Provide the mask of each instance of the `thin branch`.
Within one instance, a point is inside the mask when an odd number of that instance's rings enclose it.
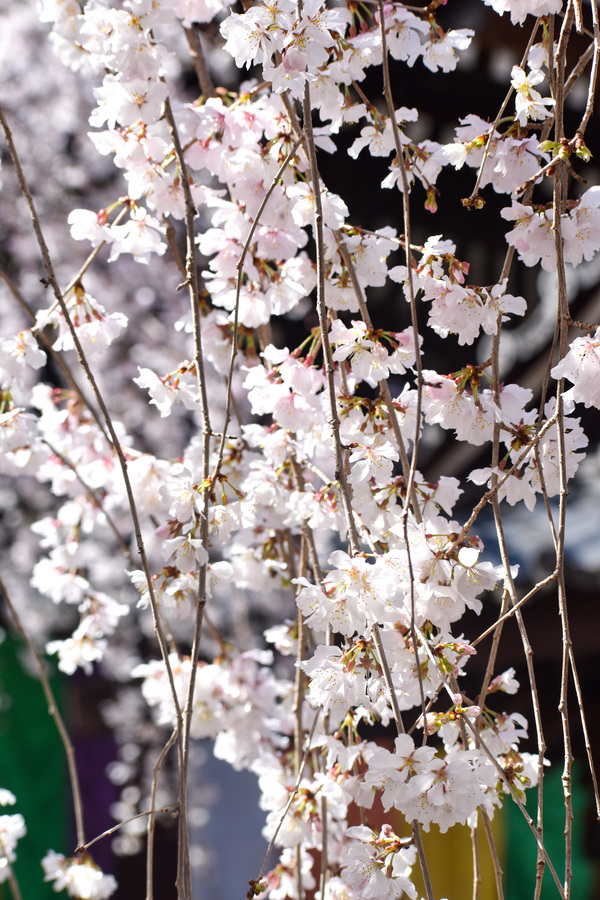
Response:
[[[177,812],[177,805],[165,807],[157,809],[153,809],[139,813],[124,820],[100,834],[90,841],[81,847],[78,847],[78,851],[83,852],[100,840],[113,834],[129,823],[143,817],[150,816],[154,816],[161,813],[173,812]]]
[[[472,900],[479,900],[481,883],[482,880],[481,875],[480,860],[478,836],[478,822],[471,829],[472,856],[473,868],[473,885]]]
[[[153,769],[153,773],[151,793],[151,809],[149,816],[147,827],[146,872],[146,896],[145,900],[153,900],[154,875],[153,866],[155,826],[155,816],[156,812],[155,807],[159,773],[169,751],[177,739],[177,731],[175,728],[159,755]],[[178,805],[173,808],[178,810]]]
[[[499,764],[494,755],[487,746],[486,742],[482,740],[477,730],[467,716],[464,719],[465,724],[472,733],[475,743],[478,748],[482,749],[496,770],[524,817],[536,841],[536,843],[554,880],[562,900],[566,900],[564,891],[555,869],[543,844],[538,834],[534,823],[523,802],[519,797],[502,766]]]
[[[238,348],[239,314],[239,307],[243,276],[243,269],[246,256],[263,213],[269,201],[285,170],[292,161],[303,138],[301,134],[294,143],[291,150],[277,172],[263,198],[252,223],[241,253],[236,265],[237,273],[233,323],[232,344],[228,375],[226,376],[227,391],[225,407],[225,418],[223,426],[223,433],[211,479],[214,485],[220,472],[223,460],[225,444],[225,435],[230,423],[233,391],[233,375]]]
[[[593,42],[593,60],[589,83],[585,110],[576,134],[583,136],[593,112],[600,56],[600,29],[597,0],[590,0],[592,12],[594,37]]]
[[[43,344],[44,348],[50,355],[62,373],[66,382],[84,407],[87,408],[96,423],[107,443],[112,448],[111,439],[97,411],[85,396],[81,388],[77,382],[62,354],[55,350],[52,344],[43,331],[37,330],[36,339]],[[26,313],[31,321],[35,324],[36,316],[32,308],[5,271],[0,266],[0,277],[5,283],[15,299]]]
[[[483,171],[491,150],[491,145],[495,131],[514,92],[514,88],[511,86],[506,95],[502,103],[495,119],[489,129],[485,147],[483,157],[478,169],[475,185],[468,199],[464,201],[464,205],[471,209],[474,205],[479,192],[479,188],[483,174]],[[526,64],[529,53],[542,20],[538,18],[533,28],[527,45],[520,63],[521,68]]]
[[[409,481],[410,465],[403,437],[387,380],[383,379],[379,384],[381,397],[386,406],[395,440],[398,448],[403,476],[407,485]],[[353,261],[340,231],[334,233],[341,257],[348,271],[355,296],[359,305],[361,316],[368,329],[373,330],[373,325],[359,281]],[[416,520],[421,522],[421,515],[414,485],[410,498]],[[416,353],[420,352],[417,347]]]
[[[199,85],[204,98],[209,98],[217,95],[204,54],[199,33],[196,27],[193,24],[190,28],[184,27],[184,31],[186,36]]]
[[[85,836],[81,792],[78,773],[76,764],[74,748],[61,715],[58,709],[42,658],[25,629],[4,583],[0,577],[0,590],[4,596],[7,605],[16,626],[34,660],[48,707],[48,712],[54,721],[65,751],[72,793],[76,828],[77,850],[81,850],[85,843]]]
[[[8,881],[13,896],[13,900],[22,900],[22,897],[19,885],[12,867],[9,863],[8,868]]]
[[[95,507],[102,512],[111,530],[115,536],[120,546],[123,553],[129,561],[133,561],[132,555],[128,545],[110,514],[105,510],[103,502],[97,491],[87,484],[78,471],[77,467],[44,437],[41,442],[46,445],[53,456],[60,460],[65,466],[71,470],[81,485]]]
[[[201,403],[202,445],[203,512],[200,516],[200,539],[204,548],[208,548],[209,506],[209,457],[212,432],[203,354],[195,237],[195,218],[197,214],[192,195],[190,181],[179,136],[169,98],[164,102],[164,115],[168,126],[180,172],[185,202],[186,242],[186,275],[193,321],[194,351],[197,384]],[[193,710],[193,701],[199,654],[204,610],[206,603],[207,563],[203,563],[198,570],[198,594],[191,652],[191,668],[183,716],[183,729],[182,740],[178,743],[179,753],[179,830],[177,884],[178,898],[191,897],[192,892],[189,850],[189,833],[187,821],[187,783],[190,733]],[[222,430],[225,435],[227,428],[226,424]]]
[[[500,624],[514,616],[518,609],[521,607],[544,587],[556,580],[559,574],[555,571],[539,582],[523,597],[519,601],[514,603],[508,611],[503,615],[491,626],[479,635],[475,640],[471,642],[471,646],[475,647],[479,643],[486,637],[497,629]]]
[[[47,282],[52,288],[72,338],[78,358],[87,378],[107,427],[112,445],[117,457],[124,481],[138,551],[146,580],[155,629],[165,667],[179,727],[181,723],[181,712],[169,657],[168,647],[161,627],[157,603],[141,530],[140,522],[129,476],[127,462],[111,417],[87,360],[57,280],[48,248],[41,227],[31,192],[12,137],[12,133],[0,103],[0,121],[22,194],[28,207],[46,273]]]
[[[352,507],[350,489],[345,470],[344,453],[340,436],[340,421],[337,409],[333,359],[329,339],[325,293],[325,270],[324,265],[325,253],[321,191],[321,187],[316,158],[316,149],[311,119],[312,109],[309,85],[307,81],[304,88],[303,109],[305,147],[308,155],[315,210],[314,227],[316,250],[317,280],[317,310],[321,335],[323,352],[330,426],[333,434],[336,470],[335,476],[340,486],[340,491],[348,532],[351,555],[355,557],[360,551],[360,544]]]
[[[497,896],[498,900],[504,900],[504,895],[503,891],[502,878],[503,872],[501,867],[497,849],[492,830],[490,818],[486,810],[480,807],[479,812],[481,814],[492,860],[496,885]]]
[[[279,821],[269,843],[258,877],[250,883],[258,884],[262,880],[267,863],[279,832],[295,798],[298,791],[311,750],[311,743],[321,711],[319,708],[315,714],[309,734],[307,735],[306,746],[295,783]]]

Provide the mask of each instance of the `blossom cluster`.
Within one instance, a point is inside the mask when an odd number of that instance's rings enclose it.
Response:
[[[4,814],[0,816],[0,883],[6,881],[11,875],[11,867],[16,859],[15,849],[19,839],[25,836],[26,830],[24,819],[22,815],[18,814]],[[14,805],[16,801],[14,794],[6,789],[0,789],[0,806]]]
[[[64,673],[102,671],[116,680],[118,697],[106,715],[133,732],[132,690],[145,706],[139,720],[177,737],[180,766],[187,766],[188,740],[211,739],[216,756],[257,776],[266,834],[281,854],[254,889],[277,900],[317,889],[320,900],[418,898],[413,878],[420,832],[489,820],[506,799],[536,785],[543,761],[521,748],[529,733],[526,718],[501,706],[519,688],[514,669],[488,671],[482,693],[470,698],[469,663],[478,651],[461,620],[492,607],[494,590],[513,599],[518,567],[494,558],[459,500],[467,487],[450,474],[431,475],[420,454],[443,434],[485,453],[467,478],[501,516],[507,504],[532,511],[538,499],[564,498],[589,443],[574,405],[599,406],[600,333],[576,338],[554,367],[542,403],[531,388],[500,377],[499,348],[504,331],[531,313],[528,298],[511,292],[511,259],[552,272],[590,260],[600,248],[600,187],[590,187],[562,205],[532,200],[550,165],[546,135],[557,110],[548,16],[562,10],[561,0],[483,0],[517,24],[536,17],[528,54],[509,74],[515,109],[493,123],[467,112],[443,143],[425,137],[426,117],[416,108],[369,100],[367,74],[386,60],[452,74],[475,36],[471,28],[442,28],[433,3],[420,10],[394,1],[367,9],[312,0],[264,0],[237,12],[220,0],[89,0],[85,3],[41,0],[41,16],[59,59],[94,89],[90,139],[119,186],[100,208],[72,208],[66,220],[72,239],[90,255],[34,312],[31,324],[0,336],[0,471],[22,484],[29,478],[47,491],[46,507],[30,528],[40,551],[31,566],[30,586],[48,612],[37,617],[37,637]],[[417,200],[434,213],[443,169],[474,169],[476,209],[486,186],[510,199],[500,215],[514,225],[506,237],[507,262],[494,283],[469,284],[470,266],[453,240],[436,233],[412,244],[410,220],[369,229],[353,223],[350,203],[325,185],[317,163],[350,132],[349,159],[382,158],[381,188],[397,190],[398,209]],[[252,76],[236,90],[214,89],[205,71],[197,99],[180,96],[182,47],[190,45],[200,71],[207,37],[195,24],[210,22],[218,53]],[[81,900],[107,899],[117,886],[84,852],[69,858],[50,850],[42,863],[47,882]],[[0,818],[0,881],[7,877],[24,824],[18,815]],[[470,355],[492,338],[491,358],[460,355],[456,370],[444,372],[431,347],[431,332]],[[169,272],[157,286],[119,294],[116,275],[130,264],[136,273]],[[382,287],[395,299],[400,325],[388,327],[372,297]],[[379,809],[403,816],[413,837],[403,837],[381,820]],[[262,640],[274,649],[247,645],[247,629],[253,621],[269,622]],[[396,733],[388,745],[366,737],[376,723]],[[92,389],[79,387],[76,357],[94,374]],[[98,257],[112,275],[94,280]],[[137,793],[149,803],[157,783]],[[314,859],[328,860],[320,882]]]

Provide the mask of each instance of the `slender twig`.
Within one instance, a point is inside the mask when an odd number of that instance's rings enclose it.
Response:
[[[22,897],[19,885],[12,867],[9,863],[8,868],[8,881],[13,896],[13,900],[22,900]]]
[[[190,181],[178,132],[168,97],[164,104],[164,115],[168,126],[181,176],[185,205],[186,239],[186,275],[193,321],[194,355],[198,391],[201,403],[203,509],[200,518],[200,539],[204,548],[208,547],[209,507],[210,494],[209,485],[209,466],[210,444],[212,434],[202,341],[195,235],[195,218],[197,213],[192,197]],[[178,898],[192,897],[191,868],[189,854],[189,833],[187,819],[187,783],[190,731],[193,712],[193,701],[199,654],[204,610],[206,604],[207,562],[198,567],[198,594],[191,652],[191,669],[183,715],[183,739],[181,749],[178,805],[179,809],[179,833],[177,879]],[[222,430],[225,435],[227,428],[226,424]]]
[[[479,900],[480,894],[481,880],[480,856],[479,852],[478,829],[478,822],[471,829],[472,856],[473,868],[473,883],[472,900]]]
[[[480,808],[479,812],[482,817],[485,832],[492,860],[496,885],[497,896],[498,900],[504,900],[504,895],[502,881],[503,872],[501,867],[499,858],[489,816],[485,809]]]
[[[591,9],[592,9],[594,37],[593,42],[593,60],[589,83],[585,110],[579,126],[577,130],[577,134],[583,136],[593,112],[596,92],[596,88],[600,55],[600,27],[597,3],[597,0],[590,0]]]
[[[393,433],[399,453],[403,476],[407,485],[409,480],[410,464],[398,419],[387,380],[380,381],[380,394],[387,409]],[[344,240],[341,232],[337,231],[335,235],[340,254],[349,274],[354,293],[358,303],[362,318],[368,329],[372,330],[373,326],[364,296],[361,288],[353,261]],[[421,515],[413,483],[411,501],[413,510],[416,520],[420,523]],[[416,352],[420,352],[417,347]]]
[[[76,762],[74,748],[61,715],[58,709],[42,658],[25,629],[15,606],[12,602],[6,587],[0,578],[0,589],[16,626],[34,660],[35,664],[48,707],[48,712],[54,721],[62,743],[66,756],[73,801],[76,828],[77,850],[81,850],[85,843],[85,837],[83,813],[80,784]]]
[[[141,812],[122,821],[100,834],[77,850],[84,851],[100,840],[113,834],[129,823],[143,817],[149,816],[151,817],[161,813],[177,812],[177,805],[165,807],[157,809],[153,809]]]
[[[203,50],[200,36],[193,24],[190,28],[184,27],[184,32],[186,36],[199,85],[204,98],[208,98],[216,96],[216,91],[210,73]]]
[[[233,375],[238,349],[239,315],[240,298],[243,280],[243,269],[246,257],[262,215],[269,201],[285,170],[293,159],[302,140],[302,135],[295,140],[291,150],[277,172],[263,198],[252,223],[247,237],[236,265],[237,276],[233,320],[231,353],[228,374],[226,378],[227,392],[225,406],[225,417],[223,427],[223,433],[211,479],[214,485],[220,472],[224,456],[225,442],[225,435],[230,423],[233,392]]]
[[[565,815],[565,865],[564,888],[565,900],[570,899],[572,880],[572,838],[573,820],[572,797],[572,757],[568,701],[569,669],[569,658],[572,646],[569,626],[564,569],[564,552],[566,521],[567,481],[564,423],[563,379],[557,382],[557,398],[556,405],[560,486],[556,557],[558,600],[562,634],[561,685],[559,707],[563,737],[564,756],[562,777]],[[566,207],[565,188],[565,170],[564,165],[556,173],[553,186],[553,223],[558,289],[557,319],[559,330],[559,353],[561,360],[566,353],[569,314],[562,228],[562,217]],[[568,41],[572,25],[574,3],[570,2],[565,15],[555,55],[555,138],[558,143],[564,136],[564,97],[565,63]]]
[[[485,165],[489,156],[495,131],[514,92],[514,88],[511,85],[502,103],[495,119],[489,129],[482,159],[478,169],[475,185],[468,199],[464,202],[466,207],[471,207],[478,195],[481,181]],[[520,65],[521,69],[526,63],[529,53],[542,19],[538,18],[531,32],[528,43],[522,57]]]
[[[112,447],[111,439],[97,411],[85,396],[62,354],[55,350],[51,342],[42,330],[37,330],[36,339],[43,344],[44,348],[50,355],[62,373],[66,382],[82,404],[87,409],[99,428],[108,445]],[[36,323],[36,316],[32,308],[5,271],[0,266],[0,276],[7,286],[13,296],[32,322]]]
[[[154,871],[153,862],[154,853],[155,819],[156,812],[155,807],[159,773],[169,751],[177,738],[177,730],[175,729],[162,749],[153,768],[153,773],[150,804],[151,808],[147,825],[146,873],[146,896],[145,900],[153,900]],[[178,809],[177,805],[173,809]]]
[[[335,451],[336,479],[340,486],[340,491],[348,532],[348,537],[352,555],[357,555],[360,551],[360,544],[351,501],[350,489],[345,470],[344,453],[340,436],[340,421],[337,409],[333,361],[328,331],[325,292],[325,251],[320,177],[318,171],[312,121],[312,109],[309,83],[305,82],[303,108],[305,147],[308,155],[314,202],[314,226],[316,250],[317,280],[317,310],[321,335],[329,413],[329,423],[332,430]]]
[[[181,711],[169,656],[169,650],[160,621],[158,607],[147,557],[138,513],[129,476],[127,462],[111,417],[95,378],[90,368],[57,280],[49,251],[44,237],[31,192],[14,143],[11,130],[0,104],[0,119],[11,158],[13,162],[21,191],[29,210],[34,230],[43,260],[47,283],[51,286],[73,340],[79,362],[83,369],[105,422],[123,476],[137,547],[146,581],[155,630],[163,659],[176,714],[179,734],[183,733]]]
[[[415,287],[413,278],[411,244],[410,192],[399,130],[396,124],[395,110],[390,77],[385,22],[385,12],[383,0],[378,0],[379,23],[382,54],[383,82],[383,91],[391,123],[402,186],[403,219],[407,276],[407,286],[411,316],[416,363],[417,383],[416,421],[410,470],[406,485],[406,498],[401,514],[404,542],[408,560],[410,600],[410,632],[414,655],[423,716],[423,744],[427,739],[427,730],[425,726],[426,704],[416,631],[415,609],[416,599],[411,550],[408,538],[408,517],[416,469],[417,456],[421,427],[421,415],[423,388],[423,381]],[[414,838],[417,849],[427,900],[434,900],[433,888],[421,836],[419,823],[415,821],[412,825]]]
[[[415,626],[415,591],[412,558],[408,536],[408,522],[409,504],[412,497],[421,427],[421,415],[423,388],[423,381],[416,299],[412,267],[411,240],[410,191],[406,170],[405,158],[395,117],[395,110],[390,77],[385,24],[384,0],[378,0],[380,32],[382,47],[383,89],[389,117],[392,123],[392,130],[402,185],[403,219],[407,273],[407,286],[411,316],[415,352],[417,380],[416,422],[410,469],[406,485],[406,499],[401,516],[404,541],[408,559],[409,581],[409,603],[411,614],[410,629],[423,716],[426,712],[426,703]],[[423,875],[429,900],[431,887],[428,883],[429,876],[424,871]],[[423,728],[423,744],[427,739],[427,729]]]
[[[541,881],[546,860],[542,852],[543,844],[543,777],[546,747],[541,714],[541,710],[533,661],[533,651],[523,619],[521,610],[517,608],[516,591],[510,567],[509,556],[501,514],[498,496],[493,497],[492,506],[499,548],[504,570],[505,591],[509,598],[514,609],[525,656],[530,687],[538,747],[537,821],[536,829],[538,852],[538,860],[536,872],[536,890],[540,889]],[[485,701],[485,693],[490,682],[485,680],[480,701],[482,705]]]
[[[128,545],[110,514],[106,510],[101,496],[90,486],[86,482],[80,474],[75,464],[73,463],[48,441],[44,437],[41,442],[46,445],[53,456],[60,460],[65,466],[71,470],[81,485],[93,504],[103,515],[106,521],[117,540],[124,555],[131,561],[133,561],[131,552]]]
[[[475,647],[479,643],[486,637],[497,629],[500,624],[515,615],[516,611],[540,591],[544,587],[548,585],[557,579],[557,572],[555,571],[549,575],[538,583],[523,597],[512,605],[510,609],[503,615],[492,625],[479,635],[475,640],[471,641],[471,646]]]
[[[394,686],[388,660],[382,642],[379,627],[376,622],[371,629],[373,641],[379,657],[379,661],[383,671],[384,679],[388,692],[390,704],[392,708],[398,733],[404,733],[405,730],[396,692]]]
[[[269,858],[272,850],[275,845],[276,839],[295,798],[298,791],[311,750],[311,743],[319,717],[322,714],[320,709],[316,711],[310,731],[307,736],[305,749],[295,783],[279,821],[270,841],[258,876],[254,883],[261,882]]]

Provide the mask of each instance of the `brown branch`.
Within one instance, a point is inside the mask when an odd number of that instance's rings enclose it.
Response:
[[[203,50],[198,29],[192,24],[191,28],[184,27],[184,32],[187,40],[199,85],[204,99],[216,96],[217,92],[213,83]]]
[[[25,629],[3,581],[0,578],[0,589],[16,626],[33,658],[48,707],[48,712],[54,721],[62,743],[66,756],[72,794],[76,828],[77,850],[81,849],[85,843],[85,838],[82,800],[78,773],[76,764],[74,748],[61,715],[58,709],[42,658]]]

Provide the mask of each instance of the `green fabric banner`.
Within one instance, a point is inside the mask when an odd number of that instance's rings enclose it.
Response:
[[[54,723],[49,714],[42,688],[38,679],[27,671],[22,662],[26,659],[27,648],[6,632],[0,646],[0,786],[13,792],[17,799],[15,807],[0,808],[0,813],[22,813],[28,833],[19,841],[14,869],[24,900],[48,900],[57,896],[51,885],[44,883],[41,860],[50,848],[65,853],[69,804],[64,751]],[[0,896],[3,900],[12,896],[6,883],[0,886]],[[52,686],[58,702],[60,691],[59,680],[54,676]]]

